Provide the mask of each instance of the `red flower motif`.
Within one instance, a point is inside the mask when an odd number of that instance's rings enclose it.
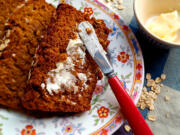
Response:
[[[143,69],[142,68],[142,65],[140,64],[139,64],[135,67],[139,70]]]
[[[123,62],[121,63],[125,63],[129,60],[129,56],[126,52],[122,51],[124,52],[120,52],[120,53],[117,57],[118,61]]]
[[[109,109],[104,107],[105,106],[101,106],[99,110],[98,108],[98,112],[97,110],[98,115],[100,118],[104,118],[108,117],[109,111]]]
[[[120,19],[118,15],[116,14],[114,14],[114,18],[118,20]]]
[[[103,129],[100,135],[108,135],[108,130],[107,129]]]
[[[34,130],[32,125],[28,125],[25,127],[26,128],[21,131],[21,135],[36,135],[36,133],[35,128]]]
[[[100,94],[103,90],[103,85],[96,85],[96,87],[94,91],[95,94]]]
[[[123,28],[125,31],[129,31],[129,27],[127,25],[123,25]]]
[[[92,8],[84,8],[84,13],[89,16],[90,16],[94,13],[93,12]]]
[[[66,126],[65,131],[65,132],[70,133],[71,133],[72,129],[73,129],[72,126]]]
[[[115,119],[115,123],[120,123],[122,120],[123,119],[119,116]]]
[[[139,71],[136,75],[136,79],[139,80],[140,80],[142,76],[140,72]]]

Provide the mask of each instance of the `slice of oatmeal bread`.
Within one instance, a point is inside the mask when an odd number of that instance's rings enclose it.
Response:
[[[106,51],[109,43],[107,39],[110,31],[106,26],[103,20],[97,20],[94,18],[89,19],[89,16],[77,10],[73,7],[67,4],[60,4],[57,9],[56,14],[53,19],[35,56],[35,60],[34,64],[32,68],[30,79],[28,83],[28,87],[26,92],[22,100],[24,107],[30,110],[37,110],[55,112],[61,111],[62,112],[80,112],[89,110],[93,92],[95,88],[97,81],[102,78],[102,74],[100,70],[83,45],[83,44],[77,33],[78,33],[77,27],[79,23],[86,20],[90,22],[94,26],[95,30],[100,42]]]
[[[55,12],[55,8],[52,5],[48,4],[43,0],[29,0],[29,1],[16,10],[9,18],[9,20],[5,28],[5,37],[2,42],[0,46],[0,104],[13,108],[21,108],[20,98],[24,93],[25,88],[26,90],[26,84],[28,77],[29,72],[35,51],[42,34],[43,34],[47,27],[50,22],[52,14]]]

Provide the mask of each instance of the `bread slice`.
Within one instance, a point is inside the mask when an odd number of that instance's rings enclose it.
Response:
[[[24,89],[25,91],[27,82],[28,78],[29,70],[30,70],[34,54],[39,41],[44,32],[47,28],[49,23],[50,23],[51,17],[55,11],[55,9],[52,5],[48,4],[43,0],[29,0],[29,1],[16,10],[9,18],[9,20],[5,28],[5,36],[3,40],[2,44],[0,44],[0,104],[13,108],[21,108],[21,103],[20,98],[24,93]]]
[[[106,26],[103,20],[96,20],[94,17],[90,19],[89,16],[77,10],[73,7],[67,4],[60,4],[57,9],[56,15],[54,17],[36,53],[35,58],[34,64],[32,68],[29,81],[27,90],[22,100],[22,102],[25,108],[31,110],[37,110],[53,112],[81,112],[86,111],[90,109],[90,104],[93,92],[95,88],[98,79],[102,79],[102,74],[100,70],[83,45],[82,41],[79,39],[77,27],[80,22],[85,21],[89,21],[94,27],[97,35],[104,49],[106,50],[109,43],[107,39],[110,31]]]
[[[10,15],[19,7],[24,4],[25,0],[0,0],[0,12],[1,10],[0,15],[0,44],[1,42],[2,37],[3,39],[5,25],[8,20]]]

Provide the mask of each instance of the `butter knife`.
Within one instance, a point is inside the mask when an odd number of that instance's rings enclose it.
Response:
[[[78,27],[79,33],[79,35],[83,42],[89,53],[96,62],[97,64],[100,68],[103,73],[108,77],[108,81],[112,89],[121,108],[121,110],[126,119],[131,127],[135,135],[153,135],[152,131],[151,130],[145,121],[141,114],[138,110],[134,103],[126,91],[122,84],[118,78],[115,74],[112,66],[108,58],[107,57],[106,53],[103,49],[101,44],[99,42],[97,36],[93,27],[89,22],[85,21],[83,22],[81,22]]]

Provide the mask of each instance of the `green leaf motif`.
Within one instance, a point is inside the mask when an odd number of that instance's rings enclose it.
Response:
[[[97,119],[96,118],[95,123],[94,125],[98,125],[100,119]]]
[[[104,87],[104,92],[103,93],[106,91],[109,84],[108,82],[108,78],[106,76],[104,79],[105,84]]]
[[[92,115],[92,117],[97,118],[99,116],[95,115]]]
[[[91,105],[93,105],[97,103],[100,95],[97,95],[92,101]]]
[[[118,108],[119,107],[115,106],[111,108],[113,110],[117,110]]]
[[[130,83],[132,81],[127,80],[129,81],[126,81],[126,83]]]
[[[2,133],[2,129],[0,127],[0,135],[4,135]]]
[[[110,113],[110,115],[114,114],[116,112],[113,111],[108,112]]]
[[[123,75],[121,75],[121,79],[125,79]]]
[[[81,4],[81,6],[79,10],[80,10],[84,9],[85,5],[82,1]]]
[[[129,79],[132,74],[131,71],[130,73],[124,76],[125,75],[121,75],[121,79]]]
[[[97,108],[102,105],[98,104],[95,104],[91,109],[89,112],[89,115]]]
[[[8,120],[8,118],[0,114],[0,118],[4,120]]]
[[[69,3],[71,5],[73,5],[71,0]]]
[[[108,105],[110,109],[112,106],[109,102]]]
[[[104,118],[102,118],[101,121],[102,124],[104,122]]]
[[[125,79],[129,79],[132,74],[131,72],[125,76]]]
[[[110,109],[110,113],[109,111],[110,115],[111,115],[115,113],[118,108],[118,106],[114,106],[109,103],[108,104],[108,108]],[[114,113],[114,111],[115,111],[115,112]]]
[[[95,17],[96,16],[100,14],[101,13],[95,12],[94,13]]]
[[[133,90],[138,91],[138,86]]]

